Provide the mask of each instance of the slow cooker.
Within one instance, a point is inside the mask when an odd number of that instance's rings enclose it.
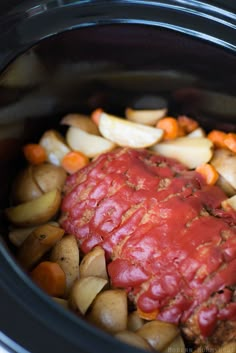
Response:
[[[29,0],[15,1],[1,1],[0,8],[0,139],[1,186],[0,198],[1,210],[7,205],[11,181],[20,165],[20,148],[23,143],[38,137],[45,128],[54,126],[63,115],[71,111],[88,112],[100,105],[108,110],[119,113],[137,96],[144,94],[160,95],[168,98],[172,111],[181,111],[196,116],[204,127],[220,127],[225,130],[235,131],[236,93],[236,1],[158,0],[154,1],[144,0]],[[125,352],[135,353],[140,350],[121,343],[61,308],[34,285],[16,263],[13,252],[7,241],[5,219],[1,216],[0,271],[0,351],[41,353],[53,351],[59,353]]]

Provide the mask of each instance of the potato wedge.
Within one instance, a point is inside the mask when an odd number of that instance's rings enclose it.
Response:
[[[165,350],[161,352],[164,353],[174,353],[172,352],[181,353],[185,353],[186,351],[186,349],[184,341],[180,334],[165,348]]]
[[[216,185],[217,185],[225,192],[228,197],[234,196],[236,192],[236,191],[231,185],[223,176],[219,174],[218,181],[217,179]]]
[[[213,144],[209,139],[200,137],[198,138],[181,137],[174,140],[165,141],[155,145],[150,148],[157,153],[166,157],[174,158],[186,165],[188,168],[193,169],[202,164],[209,162],[212,157],[213,153]]]
[[[47,130],[42,136],[39,142],[40,145],[45,149],[47,156],[47,161],[55,165],[59,166],[61,165],[61,161],[63,158],[70,150],[61,134],[58,131],[54,130]]]
[[[23,267],[27,269],[31,269],[42,257],[48,251],[63,237],[64,233],[64,229],[48,224],[36,227],[23,243],[21,247],[19,248],[18,252],[17,257],[20,263]]]
[[[187,135],[186,136],[186,137],[193,138],[206,137],[206,134],[204,130],[200,127],[198,127]]]
[[[61,191],[64,185],[67,176],[66,172],[62,167],[58,166],[48,163],[42,163],[42,164],[35,166],[34,166],[32,171],[33,177],[38,186],[43,193],[46,193],[54,189],[57,189]]]
[[[135,123],[103,112],[100,117],[98,127],[101,133],[104,137],[120,146],[126,147],[139,148],[143,148],[151,146],[155,144],[161,140],[163,135],[163,130],[149,126],[144,125]]]
[[[125,115],[127,119],[136,123],[142,124],[150,126],[155,126],[157,122],[157,121],[166,116],[167,112],[167,108],[144,110],[138,110],[130,108],[126,108],[125,113]]]
[[[153,351],[153,350],[149,343],[142,337],[136,333],[131,331],[125,330],[117,333],[113,336],[115,337],[123,342],[124,342],[130,345],[149,351]]]
[[[236,154],[226,149],[216,149],[210,163],[214,166],[218,173],[236,190]]]
[[[79,151],[85,154],[87,157],[92,158],[102,153],[108,152],[115,148],[116,144],[112,142],[101,136],[94,135],[86,132],[79,128],[71,126],[67,131],[66,136],[66,140],[71,149]]]
[[[179,330],[177,326],[169,323],[156,320],[144,324],[141,328],[136,331],[140,336],[147,340],[152,347],[156,350],[161,351],[165,349],[179,334]]]
[[[84,256],[81,262],[79,271],[80,273],[80,277],[96,276],[101,278],[108,279],[107,271],[106,266],[105,253],[102,247],[98,246],[94,248]]]
[[[54,215],[58,212],[60,206],[61,200],[61,193],[56,189],[44,194],[38,198],[16,206],[8,208],[5,211],[6,216],[9,221],[13,224],[20,227],[29,227],[39,225],[47,222],[52,219]]]
[[[145,321],[145,320],[140,317],[137,311],[132,311],[128,316],[128,322],[127,327],[129,331],[133,331],[134,332],[136,331],[144,325]]]
[[[74,235],[66,235],[59,241],[55,245],[52,249],[50,256],[50,261],[58,263],[63,270],[66,276],[66,296],[67,296],[74,282],[79,276],[79,260],[80,258],[79,253],[79,249],[77,241]]]
[[[79,310],[80,313],[84,315],[98,294],[104,287],[108,282],[108,281],[102,278],[91,276],[75,280],[73,287],[72,287],[69,299],[70,305],[74,310]]]
[[[38,183],[34,180],[33,173],[33,166],[29,166],[20,172],[16,177],[16,178],[13,183],[11,195],[13,203],[18,204],[30,201],[39,197],[42,196],[43,192],[37,184]]]
[[[61,122],[62,125],[66,125],[75,127],[79,128],[84,131],[91,134],[96,135],[100,135],[98,128],[95,123],[91,120],[89,116],[84,115],[80,114],[69,114],[65,116],[64,116]]]
[[[115,333],[121,331],[126,330],[127,326],[128,309],[127,306],[127,295],[125,291],[120,289],[111,289],[99,293],[96,297],[91,307],[90,311],[86,317],[89,322],[102,329],[110,333]]]
[[[51,298],[55,301],[55,302],[61,306],[66,309],[69,309],[69,306],[68,301],[62,298],[54,297]]]

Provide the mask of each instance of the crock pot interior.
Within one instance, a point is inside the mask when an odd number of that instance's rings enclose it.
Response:
[[[123,116],[125,107],[131,105],[137,97],[150,94],[167,98],[170,114],[180,113],[189,114],[199,120],[205,128],[217,127],[227,130],[235,131],[236,93],[236,58],[233,54],[202,39],[198,39],[169,30],[142,25],[130,24],[113,24],[93,27],[86,27],[60,34],[44,40],[15,59],[0,75],[0,148],[1,180],[0,201],[2,210],[8,203],[8,198],[11,181],[17,170],[22,164],[20,147],[23,143],[36,141],[44,129],[58,127],[58,123],[64,114],[72,112],[90,113],[93,109],[100,107],[109,112]],[[4,220],[2,219],[1,226],[4,234]]]

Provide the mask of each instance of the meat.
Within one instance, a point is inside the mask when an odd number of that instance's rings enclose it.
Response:
[[[105,248],[108,264],[108,271],[113,285],[127,290],[130,299],[144,312],[157,311],[157,319],[179,324],[188,339],[198,344],[203,344],[208,348],[216,348],[227,341],[236,340],[236,212],[223,210],[220,205],[226,197],[221,188],[206,185],[200,174],[189,170],[177,161],[154,154],[146,150],[136,150],[123,148],[100,156],[82,170],[68,178],[65,188],[65,194],[62,205],[61,225],[67,232],[77,235],[82,250],[86,253],[98,244]]]

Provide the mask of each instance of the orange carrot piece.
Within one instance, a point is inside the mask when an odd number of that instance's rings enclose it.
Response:
[[[224,141],[225,146],[233,152],[236,153],[236,133],[227,133],[225,138]]]
[[[70,174],[72,174],[76,172],[80,169],[87,165],[89,162],[89,158],[81,152],[77,151],[71,151],[64,156],[61,162],[62,167]]]
[[[94,110],[91,114],[91,118],[94,123],[98,126],[100,117],[103,112],[103,109],[102,108],[98,108]]]
[[[225,141],[225,139],[227,135],[226,133],[220,130],[211,130],[207,136],[209,140],[210,139],[214,145],[215,147],[222,148],[226,148]]]
[[[51,296],[60,297],[64,295],[66,287],[66,277],[64,272],[60,266],[60,265],[54,262],[46,261],[44,261],[40,263],[31,271],[30,275],[32,280],[43,290],[49,295]]]
[[[206,181],[208,185],[214,185],[218,179],[219,175],[215,168],[210,164],[206,163],[204,163],[196,168],[196,171],[202,175]]]
[[[137,308],[137,312],[139,317],[143,319],[153,321],[151,320],[156,320],[157,316],[159,312],[159,310],[157,309],[153,311],[149,312],[145,312],[143,311],[138,307]]]
[[[37,144],[26,144],[23,148],[23,152],[26,159],[30,164],[37,165],[42,163],[46,161],[47,157],[46,151],[45,150],[41,145]]]
[[[157,122],[156,127],[162,129],[164,132],[163,140],[168,140],[177,138],[179,135],[179,126],[178,122],[176,118],[167,116],[161,119]]]
[[[177,122],[178,121],[180,127],[184,130],[186,134],[190,133],[199,127],[199,125],[197,121],[187,116],[183,115],[182,115],[177,118]]]

